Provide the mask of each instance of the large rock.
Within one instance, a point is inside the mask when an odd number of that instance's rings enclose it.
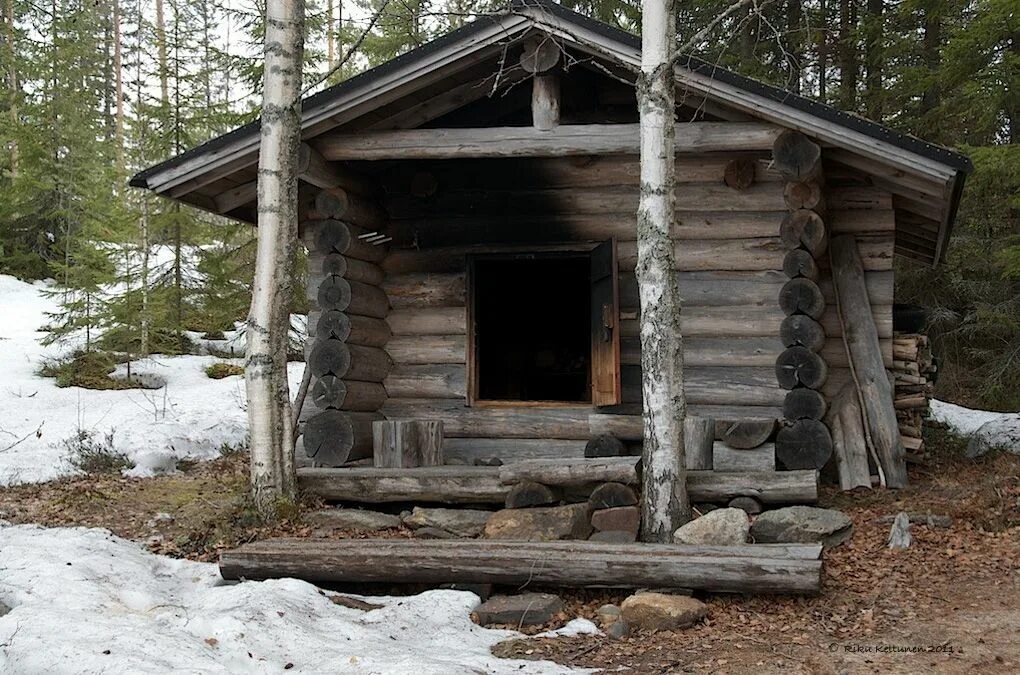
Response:
[[[624,600],[621,606],[623,620],[632,627],[648,630],[673,630],[689,627],[706,616],[708,612],[707,605],[689,596],[681,595],[673,595],[651,592],[642,592],[631,596]]]
[[[562,506],[519,509],[505,509],[494,513],[485,525],[484,532],[486,538],[508,540],[535,541],[550,541],[568,539],[586,539],[592,530],[589,518],[589,507],[587,503]]]
[[[402,525],[399,516],[367,510],[334,508],[321,510],[303,515],[303,519],[307,524],[326,529],[356,530],[361,531],[373,531],[398,528]]]
[[[750,526],[746,512],[738,508],[724,508],[714,510],[699,517],[678,528],[673,535],[673,541],[678,544],[701,545],[738,545],[747,543]]]
[[[1014,454],[1020,454],[1020,415],[1012,414],[1003,414],[1001,417],[985,422],[972,434],[964,455],[969,458],[976,458],[994,450],[1000,450]]]
[[[523,625],[538,625],[548,623],[565,609],[561,599],[556,595],[545,593],[525,593],[525,594],[509,596],[503,595],[493,596],[475,609],[474,614],[478,623],[482,625],[498,624]]]
[[[432,528],[445,531],[460,537],[476,537],[482,533],[489,518],[494,514],[490,511],[471,509],[431,508],[414,507],[411,514],[404,518],[404,523],[412,529],[427,528]]]
[[[826,547],[834,547],[849,539],[852,534],[852,522],[845,514],[836,510],[805,506],[792,506],[765,512],[758,516],[751,527],[750,533],[753,540],[758,543],[821,543]]]

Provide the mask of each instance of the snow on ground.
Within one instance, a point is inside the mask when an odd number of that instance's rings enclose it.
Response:
[[[970,439],[966,453],[970,457],[976,457],[994,449],[1002,449],[1015,454],[1020,454],[1020,413],[1004,413],[976,410],[953,404],[932,399],[930,406],[930,419],[943,423],[956,433]]]
[[[208,365],[225,359],[209,356],[159,356],[132,363],[132,374],[144,373],[163,379],[167,386],[152,390],[138,389],[103,391],[56,387],[55,380],[36,374],[45,361],[59,356],[66,348],[41,346],[41,328],[47,321],[46,313],[56,310],[56,299],[44,297],[45,283],[28,283],[0,274],[0,302],[3,309],[0,330],[0,485],[50,480],[73,472],[61,442],[86,429],[100,441],[112,432],[114,450],[124,453],[136,463],[133,475],[147,475],[172,467],[174,458],[208,459],[217,456],[223,445],[243,445],[247,432],[243,378],[235,376],[213,381],[203,371]],[[304,364],[292,363],[289,372],[293,390],[297,389]]]
[[[490,654],[491,645],[519,634],[511,631],[485,629],[471,622],[469,614],[479,600],[475,594],[461,591],[431,591],[411,597],[373,597],[368,600],[385,607],[367,612],[336,605],[310,584],[292,579],[224,584],[214,564],[178,560],[146,553],[137,545],[99,529],[0,526],[0,601],[12,609],[0,619],[0,672],[27,675],[73,673],[282,673],[289,665],[292,673],[456,674],[461,673],[572,673],[554,663],[497,659]]]

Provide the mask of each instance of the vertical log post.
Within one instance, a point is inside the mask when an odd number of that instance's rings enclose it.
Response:
[[[560,117],[560,76],[552,71],[560,60],[560,47],[551,36],[541,35],[533,37],[526,41],[520,59],[520,65],[525,71],[533,74],[532,83],[532,106],[533,126],[540,130],[551,130],[559,125]]]
[[[832,436],[829,429],[821,420],[825,413],[824,397],[819,393],[828,376],[827,365],[819,353],[825,344],[825,333],[820,321],[825,309],[824,297],[817,283],[819,273],[817,259],[824,254],[829,239],[824,219],[824,184],[820,146],[798,131],[786,131],[776,139],[773,149],[773,165],[785,179],[784,196],[789,212],[781,225],[780,240],[788,250],[782,269],[789,279],[781,290],[778,301],[786,316],[779,331],[785,349],[776,360],[776,375],[780,386],[789,392],[784,406],[785,424],[776,437],[776,459],[787,469],[820,469],[829,459],[832,449]]]
[[[691,416],[685,419],[684,426],[685,463],[688,470],[697,470],[712,471],[714,463],[715,419]]]

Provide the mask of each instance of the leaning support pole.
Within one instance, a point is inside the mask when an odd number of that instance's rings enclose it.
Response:
[[[781,545],[695,546],[631,544],[607,544],[592,542],[539,542],[467,540],[336,540],[272,539],[249,544],[222,554],[219,571],[225,579],[260,579],[292,577],[314,582],[491,583],[519,586],[531,584],[571,587],[669,587],[724,592],[816,594],[820,589],[822,569],[821,545]]]
[[[684,430],[686,407],[683,382],[683,347],[680,320],[681,301],[675,274],[675,254],[670,232],[675,210],[675,156],[674,101],[675,0],[643,0],[642,63],[637,88],[640,122],[640,198],[637,217],[637,276],[641,309],[640,329],[643,402],[643,489],[641,537],[643,541],[668,543],[676,529],[690,519],[690,506],[686,485]]]

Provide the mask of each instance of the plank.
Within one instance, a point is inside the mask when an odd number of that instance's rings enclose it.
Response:
[[[503,465],[499,472],[500,481],[505,485],[510,485],[524,481],[534,481],[545,485],[560,486],[581,486],[594,483],[612,482],[633,485],[638,484],[641,457],[604,457],[602,458],[580,459],[564,458],[523,460]]]

